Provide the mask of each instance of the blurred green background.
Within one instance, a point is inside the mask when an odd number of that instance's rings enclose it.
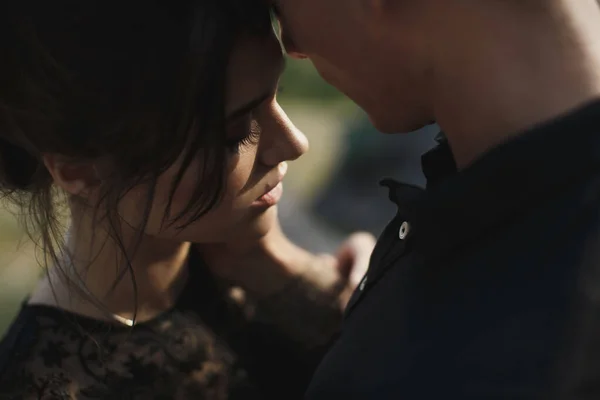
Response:
[[[310,138],[311,150],[302,158],[291,165],[286,184],[301,201],[309,201],[318,189],[325,181],[340,152],[340,138],[345,124],[359,114],[355,106],[322,80],[308,61],[288,60],[288,65],[281,82],[282,91],[278,99],[292,120]],[[34,246],[30,243],[11,212],[7,210],[7,206],[3,203],[0,215],[0,336],[4,333],[26,295],[30,291],[42,270],[34,255]]]

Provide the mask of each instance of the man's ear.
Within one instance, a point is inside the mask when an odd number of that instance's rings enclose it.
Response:
[[[43,154],[43,160],[44,164],[52,177],[55,184],[71,195],[87,197],[92,189],[98,185],[99,179],[93,161],[82,162],[57,154]]]

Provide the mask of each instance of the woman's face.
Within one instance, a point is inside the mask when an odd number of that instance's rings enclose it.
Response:
[[[227,115],[227,155],[226,184],[221,202],[201,218],[179,230],[176,224],[162,223],[169,197],[171,185],[179,169],[179,161],[159,177],[155,197],[145,233],[155,237],[200,243],[212,243],[259,237],[267,233],[276,221],[276,205],[281,196],[282,182],[287,170],[287,161],[294,160],[307,151],[308,147],[307,139],[290,121],[277,102],[276,97],[278,82],[284,63],[282,52],[276,36],[259,39],[247,39],[239,44],[233,52],[228,72]],[[177,215],[186,207],[197,185],[197,176],[202,160],[198,157],[188,168],[172,199],[171,215]],[[139,194],[133,191],[124,200],[122,215],[127,219],[141,212]]]

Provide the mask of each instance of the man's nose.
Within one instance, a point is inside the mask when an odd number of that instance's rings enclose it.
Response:
[[[302,53],[293,41],[287,34],[282,34],[282,40],[283,44],[286,54],[293,58],[298,59],[305,59],[309,57],[306,54]]]
[[[273,103],[273,109],[274,117],[272,121],[268,122],[267,126],[263,126],[264,132],[259,149],[261,162],[270,167],[274,167],[282,162],[295,160],[308,151],[309,147],[308,139],[289,119],[281,107],[277,103]]]
[[[302,53],[289,34],[289,30],[285,28],[285,23],[280,20],[279,23],[279,27],[281,40],[285,51],[290,57],[297,59],[305,59],[309,57],[306,54]]]

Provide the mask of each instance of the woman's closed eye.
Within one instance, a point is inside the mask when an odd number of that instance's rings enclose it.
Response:
[[[240,153],[242,149],[253,147],[259,143],[261,131],[260,126],[252,114],[249,115],[234,123],[229,130],[232,134],[233,137],[228,138],[226,142],[226,146],[229,151],[236,154]]]
[[[237,154],[244,148],[249,148],[258,144],[260,139],[261,133],[260,125],[257,120],[257,115],[259,115],[261,111],[261,107],[265,106],[265,102],[270,98],[268,96],[262,101],[252,110],[243,115],[237,116],[230,122],[227,131],[226,148],[232,153]],[[276,93],[281,93],[283,87],[279,87]]]

